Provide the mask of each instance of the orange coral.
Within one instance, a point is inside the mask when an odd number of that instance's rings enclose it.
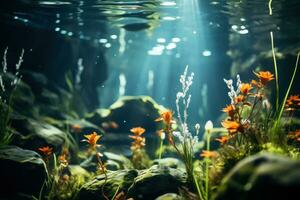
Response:
[[[260,79],[260,83],[263,85],[265,85],[270,81],[274,79],[274,76],[271,72],[267,71],[259,71],[258,73],[254,72],[255,75]]]
[[[213,158],[217,157],[218,154],[216,153],[218,152],[212,151],[203,150],[201,154],[200,155],[201,157],[208,158]]]
[[[251,84],[247,83],[242,83],[240,89],[241,93],[245,95],[247,95],[252,88]]]

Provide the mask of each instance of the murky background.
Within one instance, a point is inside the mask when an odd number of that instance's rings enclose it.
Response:
[[[106,108],[114,102],[121,96],[128,95],[148,95],[161,104],[175,111],[175,100],[176,92],[180,89],[179,76],[183,71],[186,65],[195,73],[194,83],[191,89],[192,99],[190,117],[191,123],[202,122],[211,119],[216,121],[220,115],[224,103],[228,103],[227,92],[223,79],[240,73],[242,80],[248,81],[253,76],[251,72],[257,68],[273,70],[270,39],[269,31],[273,31],[279,64],[280,82],[284,89],[287,84],[295,61],[294,55],[300,45],[299,13],[300,5],[297,0],[281,0],[273,1],[273,16],[269,17],[268,2],[259,0],[239,1],[232,0],[212,1],[188,0],[166,1],[151,0],[139,1],[128,0],[120,1],[94,0],[84,1],[76,0],[70,1],[9,0],[2,2],[0,10],[1,35],[0,42],[1,55],[7,46],[9,47],[8,57],[15,61],[23,47],[25,52],[23,69],[45,74],[54,86],[66,87],[65,80],[65,74],[70,72],[80,87],[80,94],[86,104],[89,111],[99,107]],[[30,76],[23,75],[25,79],[31,80]],[[299,85],[295,84],[295,91],[299,90]]]

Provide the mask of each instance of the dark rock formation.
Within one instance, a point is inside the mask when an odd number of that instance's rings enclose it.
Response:
[[[298,199],[300,187],[300,162],[289,159],[281,156],[270,154],[263,154],[259,155],[256,155],[245,159],[239,162],[229,173],[223,180],[215,199],[218,200],[251,200],[256,199],[260,200],[273,199]]]
[[[146,96],[142,96],[134,97],[129,96],[127,97],[122,97],[112,105],[111,105],[109,109],[99,109],[94,112],[89,114],[86,118],[86,120],[91,122],[97,125],[100,125],[107,122],[113,122],[118,125],[114,127],[108,127],[106,131],[113,132],[129,132],[130,129],[134,127],[140,126],[144,128],[149,132],[154,132],[157,128],[157,124],[154,120],[159,117],[160,113],[164,108],[156,103],[151,97]]]
[[[0,192],[0,199],[24,199],[24,196],[28,195],[29,196],[33,195],[37,197],[46,178],[46,168],[44,162],[36,152],[28,150],[25,150],[15,146],[6,146],[0,148],[0,179],[1,183]]]
[[[154,199],[161,195],[168,193],[178,193],[179,188],[185,185],[186,176],[184,172],[180,170],[167,167],[155,165],[148,169],[137,171],[139,170],[120,170],[108,173],[107,181],[105,181],[105,176],[103,175],[98,176],[93,180],[85,184],[81,189],[78,194],[77,199],[84,199],[95,200],[104,199],[101,190],[104,185],[104,193],[107,197],[112,198],[118,188],[118,192],[124,192],[127,194],[127,198],[132,198],[136,200],[141,199]]]

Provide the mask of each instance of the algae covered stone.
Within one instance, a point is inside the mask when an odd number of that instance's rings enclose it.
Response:
[[[229,173],[224,179],[215,198],[217,200],[247,200],[260,199],[264,200],[269,199],[286,199],[290,197],[289,199],[295,199],[299,193],[300,189],[300,161],[296,161],[282,156],[264,153],[249,157],[239,162]]]
[[[154,120],[159,117],[161,111],[165,109],[164,107],[156,103],[151,97],[147,96],[126,96],[119,99],[107,109],[99,109],[94,112],[87,115],[86,120],[91,122],[96,125],[101,126],[102,123],[107,122],[115,122],[118,126],[118,128],[106,130],[109,132],[127,132],[133,127],[140,126],[144,128],[148,131],[156,131],[157,124]]]
[[[186,182],[186,176],[184,172],[180,170],[167,167],[155,165],[150,168],[143,170],[120,170],[107,173],[107,179],[105,182],[105,175],[101,175],[89,182],[84,185],[79,192],[76,199],[84,199],[95,200],[104,199],[102,192],[102,188],[104,184],[103,192],[108,198],[112,198],[116,192],[125,192],[128,198],[132,198],[136,200],[141,199],[154,199],[164,194],[169,193],[178,193],[180,187],[185,186]]]
[[[169,193],[162,195],[156,198],[155,200],[184,200],[183,197],[182,197],[175,193]]]
[[[33,151],[27,150],[14,146],[6,146],[0,148],[0,180],[1,184],[0,191],[0,199],[5,198],[13,199],[15,196],[15,199],[21,199],[20,194],[32,196],[31,195],[39,196],[38,195],[46,179],[47,175],[46,168],[44,162],[41,158],[37,153]]]

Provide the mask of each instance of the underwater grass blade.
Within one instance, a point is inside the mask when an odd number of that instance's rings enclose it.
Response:
[[[161,159],[163,150],[163,141],[164,140],[160,139],[160,145],[159,150],[159,154],[158,158]]]
[[[271,30],[270,34],[271,42],[272,54],[274,66],[276,86],[276,113],[278,113],[279,107],[279,85],[278,74],[278,70],[276,58],[275,52],[274,41],[273,33]]]
[[[268,6],[269,8],[269,15],[272,15],[272,0],[269,0]]]
[[[270,35],[271,43],[272,54],[274,66],[276,86],[276,113],[278,113],[279,107],[279,87],[278,74],[278,70],[276,58],[275,51],[274,42],[274,38],[273,33],[274,32],[270,31]],[[269,8],[269,14],[271,17],[273,13],[272,10],[272,0],[269,0],[268,6]]]
[[[296,62],[294,69],[294,71],[292,77],[290,81],[289,86],[286,92],[284,99],[282,103],[281,108],[276,121],[275,123],[275,127],[277,127],[280,120],[282,116],[286,102],[292,86],[295,78],[296,73],[298,69],[299,60],[300,54],[300,52],[298,52]]]

